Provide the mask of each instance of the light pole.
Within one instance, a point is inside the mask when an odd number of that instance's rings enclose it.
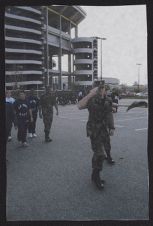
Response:
[[[101,75],[100,79],[102,82],[102,40],[107,40],[106,38],[98,37],[96,37],[96,38],[101,40]]]
[[[139,91],[140,79],[140,66],[143,65],[139,63],[135,64],[138,66],[138,93]]]

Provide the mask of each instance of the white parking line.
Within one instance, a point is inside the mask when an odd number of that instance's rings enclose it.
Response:
[[[86,113],[82,114],[76,113],[77,112],[66,113],[64,112],[63,116],[65,116],[65,117],[70,115],[71,116],[75,115],[76,117],[76,115],[81,116],[86,116]]]
[[[129,112],[123,111],[118,111],[118,113],[123,114],[127,113],[126,114],[126,115],[129,114],[145,114],[149,112],[144,111],[140,111],[142,112],[138,111]]]
[[[87,119],[82,119],[80,120],[80,118],[70,118],[62,116],[60,116],[58,117],[62,119],[73,120],[79,120],[79,121],[83,122],[87,122],[89,120]],[[138,119],[147,118],[145,117],[141,117],[137,118],[134,118],[130,119],[132,118],[128,119],[120,120],[114,120],[117,121],[125,121]],[[127,126],[117,125],[115,123],[115,128],[124,128]],[[135,129],[135,131],[143,131],[149,129],[147,128],[142,128],[138,129]]]
[[[60,116],[58,118],[71,120],[79,120],[81,118],[72,118]]]
[[[74,118],[70,118],[65,116],[58,116],[58,118],[72,120],[77,120],[84,121],[82,122],[89,120],[87,119]],[[127,119],[121,119],[117,120],[117,119],[114,121],[124,121],[122,122],[126,121],[135,120],[146,118],[148,117],[146,116],[144,117],[131,118]]]
[[[80,118],[72,118],[60,116],[58,116],[58,118],[70,120],[78,120],[83,121],[87,121],[87,119],[84,119],[80,120]]]
[[[60,118],[65,119],[75,120],[79,120],[82,122],[87,122],[89,120],[87,119],[82,119],[80,120],[80,118],[73,118],[61,117],[60,115]],[[126,126],[119,125],[115,125],[116,128],[122,128]]]
[[[149,128],[142,128],[138,129],[135,129],[135,131],[139,131],[146,130]]]
[[[125,128],[125,126],[120,125],[116,125],[115,123],[115,128]],[[87,120],[81,120],[79,121],[85,122],[89,121]]]
[[[115,125],[116,128],[124,128],[126,126],[119,125]]]
[[[136,120],[140,119],[147,118],[147,116],[143,117],[139,117],[135,118],[123,119],[116,120],[118,119],[115,120],[117,121],[125,121]]]

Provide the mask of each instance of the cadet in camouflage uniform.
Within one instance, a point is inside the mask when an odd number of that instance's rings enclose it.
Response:
[[[89,114],[89,116],[87,124],[87,136],[90,137],[92,150],[93,150],[92,165],[92,179],[93,181],[99,189],[103,189],[104,187],[104,182],[100,177],[100,170],[101,172],[103,166],[103,162],[105,158],[105,150],[107,154],[107,158],[110,163],[114,163],[114,159],[113,161],[110,154],[111,147],[110,142],[110,135],[113,135],[114,127],[114,123],[112,111],[112,105],[111,100],[106,97],[105,92],[105,86],[100,84],[99,88],[95,88],[91,90],[89,94],[81,100],[78,104],[78,108],[81,109],[88,108]]]
[[[46,92],[45,94],[41,96],[40,100],[39,115],[41,119],[43,116],[44,127],[45,137],[45,141],[47,142],[51,142],[52,140],[49,136],[52,123],[53,119],[53,106],[54,106],[56,110],[56,114],[58,115],[58,106],[56,102],[56,97],[51,93],[51,89],[50,87],[46,87]]]

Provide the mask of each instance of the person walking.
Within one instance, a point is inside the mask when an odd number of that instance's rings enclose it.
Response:
[[[80,101],[83,97],[83,92],[81,91],[79,91],[78,96],[78,101]]]
[[[44,127],[45,139],[46,142],[51,142],[52,140],[49,136],[52,123],[53,119],[53,106],[55,107],[56,111],[56,115],[58,115],[58,106],[56,101],[56,97],[52,94],[51,90],[52,89],[48,86],[47,85],[45,94],[40,97],[39,113],[39,117],[42,118],[43,118]]]
[[[37,137],[36,130],[36,126],[37,116],[39,105],[39,100],[37,96],[35,95],[35,91],[36,90],[32,89],[30,90],[30,94],[28,98],[27,99],[29,103],[30,107],[32,111],[32,113],[33,121],[31,122],[29,122],[28,126],[29,138],[36,137]]]
[[[116,113],[117,113],[118,109],[118,107],[119,99],[118,94],[117,94],[114,92],[112,92],[111,95],[113,107],[113,112]]]
[[[32,109],[30,107],[28,100],[26,98],[25,92],[21,90],[19,93],[19,97],[14,103],[14,107],[17,119],[17,124],[18,130],[17,137],[19,142],[21,142],[23,147],[27,147],[28,146],[26,136],[27,138],[27,132],[28,124],[29,122],[33,122]]]
[[[87,137],[90,137],[91,145],[93,151],[92,164],[92,175],[91,177],[93,182],[94,182],[98,189],[102,190],[104,187],[104,180],[101,180],[100,176],[100,172],[102,171],[104,159],[106,158],[105,153],[106,151],[107,155],[107,159],[110,163],[114,163],[114,161],[111,156],[110,152],[111,148],[110,141],[110,135],[113,135],[115,127],[114,126],[114,120],[113,118],[111,102],[110,101],[105,94],[105,88],[104,84],[102,84],[98,87],[96,87],[89,92],[89,94],[79,101],[78,106],[79,110],[87,108],[89,113],[88,121],[86,126],[87,132]]]
[[[6,136],[6,142],[10,141],[9,140],[9,137],[11,132],[12,126],[13,123],[16,130],[17,126],[17,124],[16,120],[15,115],[13,104],[9,102],[5,102],[5,106],[6,120],[6,130],[5,128]]]
[[[12,116],[14,114],[11,113],[13,109],[14,108],[10,106],[13,105],[15,101],[16,100],[12,97],[11,92],[11,90],[6,90],[6,96],[5,100],[6,104],[6,109],[9,113],[11,118],[8,117],[8,121],[5,123],[9,123],[6,125],[9,126],[10,124],[11,127],[9,127],[9,132],[7,142],[8,140],[8,142],[12,140],[11,131],[12,127],[12,122],[11,124]]]

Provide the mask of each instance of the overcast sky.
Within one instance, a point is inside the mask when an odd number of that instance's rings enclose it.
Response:
[[[87,14],[86,18],[79,24],[78,29],[78,36],[81,37],[96,36],[108,38],[105,41],[104,39],[102,48],[103,52],[102,56],[103,60],[103,77],[115,77],[119,79],[121,83],[132,85],[136,81],[138,81],[138,68],[137,63],[141,63],[140,72],[140,84],[147,84],[147,35],[146,12],[146,5],[140,5],[138,6],[81,6]],[[99,63],[100,65],[101,59],[99,50]],[[101,66],[99,65],[99,74],[101,73],[100,70]],[[100,39],[99,44],[100,46]]]

